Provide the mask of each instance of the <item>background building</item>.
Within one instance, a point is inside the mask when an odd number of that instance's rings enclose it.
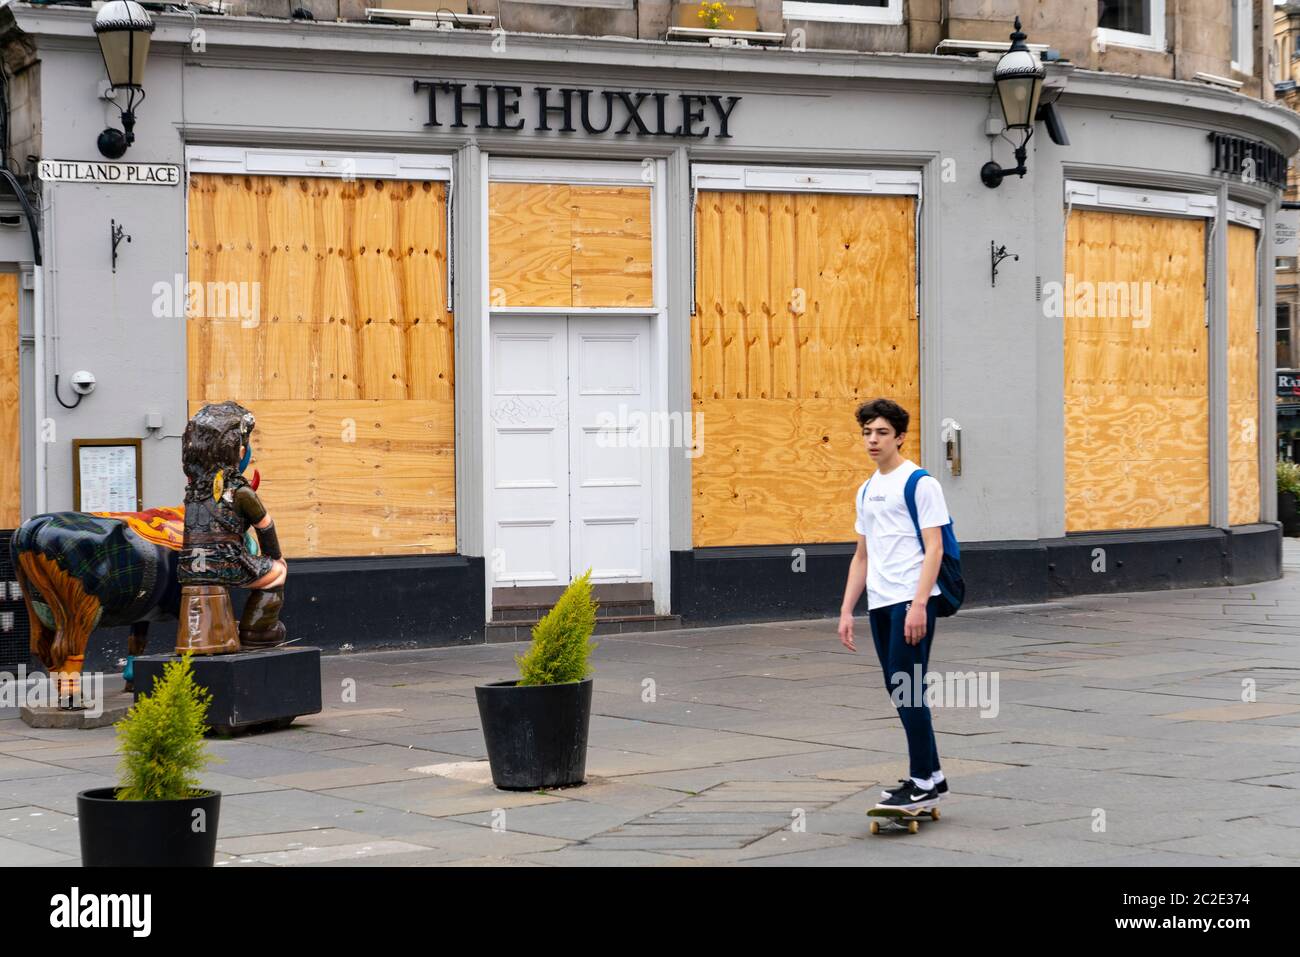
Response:
[[[1276,394],[1278,420],[1277,427],[1279,456],[1293,461],[1300,457],[1300,393],[1296,389],[1294,380],[1300,369],[1300,336],[1296,324],[1300,319],[1300,262],[1293,243],[1277,249],[1275,287],[1276,364],[1278,371]],[[1274,14],[1273,80],[1276,99],[1294,110],[1300,107],[1300,90],[1297,86],[1297,53],[1300,49],[1300,4],[1287,3],[1275,7]],[[1284,196],[1284,208],[1300,211],[1300,197],[1293,158],[1288,168],[1288,181]],[[1290,218],[1286,225],[1294,228],[1300,212],[1282,214]]]
[[[1016,602],[1080,592],[1256,580],[1281,573],[1273,494],[1275,346],[1257,331],[1274,306],[1270,237],[1300,119],[1274,98],[1262,3],[1032,2],[737,3],[725,32],[700,30],[695,5],[627,0],[470,3],[451,16],[312,1],[157,13],[133,144],[115,168],[96,151],[98,131],[119,121],[85,7],[11,4],[0,9],[6,71],[7,163],[36,202],[46,263],[38,273],[17,202],[1,207],[0,343],[7,342],[0,433],[16,453],[0,464],[0,527],[76,503],[75,442],[139,439],[143,505],[181,501],[179,431],[202,402],[236,398],[258,414],[255,462],[292,566],[285,619],[306,640],[334,645],[512,639],[571,575],[592,566],[613,629],[835,612],[852,543],[852,495],[869,470],[852,414],[861,399],[890,394],[914,410],[906,452],[943,480],[963,543],[973,602]],[[1049,69],[1046,91],[1067,136],[1036,126],[1024,175],[987,189],[980,167],[1013,165],[991,76],[1016,14]],[[68,378],[81,369],[96,374],[96,391],[76,402]]]

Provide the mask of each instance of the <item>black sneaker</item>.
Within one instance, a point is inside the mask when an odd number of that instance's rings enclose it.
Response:
[[[882,808],[905,810],[909,811],[932,807],[938,803],[939,797],[936,789],[928,789],[917,787],[914,783],[909,781],[906,787],[902,787],[890,797],[880,802],[875,806]]]
[[[897,787],[890,789],[886,789],[881,792],[883,798],[889,798],[898,793],[907,787],[911,787],[914,783],[909,779],[900,779]],[[947,794],[949,790],[946,778],[936,784],[935,789],[936,793],[940,796]]]

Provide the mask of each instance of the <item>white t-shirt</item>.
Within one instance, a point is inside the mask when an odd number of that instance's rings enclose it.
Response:
[[[904,488],[908,478],[919,467],[909,460],[905,460],[887,475],[878,472],[860,486],[856,498],[856,532],[865,536],[868,556],[868,573],[866,585],[869,610],[914,599],[924,558],[924,554],[904,498]],[[918,520],[922,529],[946,525],[950,520],[940,483],[932,476],[927,475],[918,482],[915,492]],[[930,595],[941,594],[936,584]]]

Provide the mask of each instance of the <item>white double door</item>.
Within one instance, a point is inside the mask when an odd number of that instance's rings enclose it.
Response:
[[[651,581],[651,389],[650,323],[647,318],[569,316],[537,317],[495,317],[491,320],[490,409],[492,452],[490,489],[495,540],[488,556],[496,587],[564,585],[590,567],[593,582]]]

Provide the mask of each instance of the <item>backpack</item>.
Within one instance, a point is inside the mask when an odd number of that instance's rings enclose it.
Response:
[[[940,618],[956,614],[964,601],[965,585],[961,567],[960,550],[953,527],[951,516],[949,522],[941,527],[943,553],[939,574],[936,583],[940,591],[936,605],[936,613]],[[916,529],[918,540],[924,553],[925,545],[919,522],[916,501],[916,486],[920,479],[930,474],[919,468],[909,476],[904,489],[905,502]]]
[[[943,556],[936,584],[940,591],[936,605],[936,616],[947,617],[956,614],[964,600],[965,586],[961,568],[960,549],[953,528],[952,518],[942,529]],[[906,481],[904,491],[904,498],[924,554],[925,544],[921,531],[915,497],[917,484],[921,478],[930,474],[919,467]],[[863,503],[870,479],[864,484],[859,496],[859,510]]]

